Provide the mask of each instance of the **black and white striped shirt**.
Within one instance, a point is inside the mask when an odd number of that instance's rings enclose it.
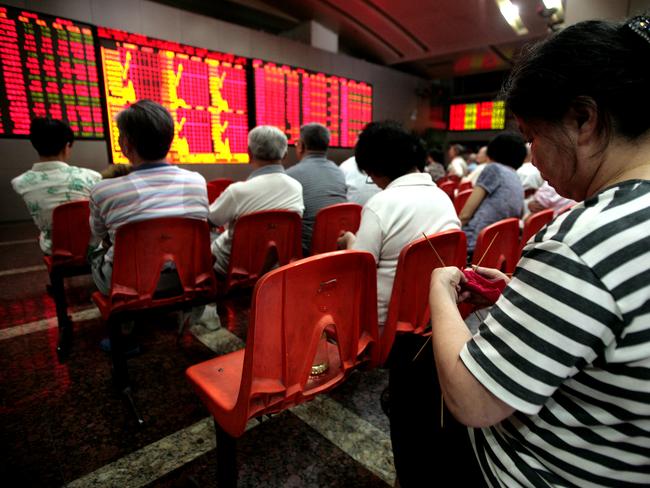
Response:
[[[558,218],[529,242],[513,279],[478,332],[460,353],[463,362],[476,378],[497,397],[516,409],[515,414],[495,426],[469,430],[487,482],[492,486],[650,486],[650,181],[630,181],[607,189]]]

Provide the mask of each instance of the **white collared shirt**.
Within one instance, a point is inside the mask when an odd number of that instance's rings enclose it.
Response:
[[[100,173],[90,169],[72,166],[60,161],[36,162],[31,169],[15,178],[11,182],[13,189],[22,196],[34,222],[40,230],[39,243],[42,251],[46,254],[51,254],[51,238],[52,212],[55,207],[63,203],[88,198],[92,187],[102,179]]]
[[[421,237],[422,233],[431,234],[451,229],[460,229],[460,222],[450,199],[432,180],[428,173],[410,173],[393,180],[385,189],[369,199],[363,208],[360,227],[357,234],[353,249],[368,251],[373,254],[377,263],[377,278],[378,318],[380,325],[385,322],[398,260],[401,250],[409,243]]]

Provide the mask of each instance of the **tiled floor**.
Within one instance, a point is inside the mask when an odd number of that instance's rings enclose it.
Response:
[[[184,378],[185,368],[236,347],[245,341],[250,294],[242,293],[217,304],[224,329],[210,333],[199,327],[186,332],[180,344],[176,341],[176,325],[172,317],[153,317],[146,323],[138,324],[135,334],[144,352],[128,362],[138,404],[147,422],[138,428],[123,400],[112,389],[109,357],[99,349],[99,342],[106,332],[90,300],[92,282],[88,276],[67,280],[68,299],[75,321],[74,352],[64,364],[59,364],[55,352],[57,335],[54,304],[44,291],[48,280],[32,223],[0,224],[0,404],[2,434],[0,442],[0,478],[3,486],[110,486],[215,487],[216,460],[212,420]],[[238,443],[240,487],[383,487],[392,485],[394,477],[387,420],[379,406],[379,395],[388,381],[384,370],[355,373],[346,383],[329,395],[253,426]]]

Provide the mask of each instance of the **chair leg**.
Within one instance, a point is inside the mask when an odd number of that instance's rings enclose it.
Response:
[[[121,393],[130,386],[128,374],[127,361],[124,352],[124,340],[121,328],[121,321],[113,319],[109,319],[108,325],[111,348],[112,371],[112,375],[115,386]]]
[[[215,420],[215,427],[217,446],[217,486],[220,488],[236,488],[238,475],[236,457],[236,440],[223,430]]]
[[[72,345],[73,328],[71,320],[67,313],[67,304],[65,295],[64,280],[63,276],[58,271],[54,271],[50,274],[51,288],[51,294],[55,302],[56,312],[59,332],[58,336],[57,353],[60,362],[64,361],[70,353]]]
[[[112,372],[113,380],[115,387],[126,400],[130,409],[134,416],[138,425],[144,424],[144,420],[140,414],[132,394],[128,372],[127,360],[124,351],[124,338],[122,332],[122,321],[109,318],[109,335],[111,346]]]

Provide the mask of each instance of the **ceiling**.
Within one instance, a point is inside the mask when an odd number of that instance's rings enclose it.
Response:
[[[233,0],[206,1],[196,0],[162,0],[166,4],[279,35],[289,32],[307,21],[314,20],[338,34],[340,51],[371,61],[432,79],[454,77],[468,74],[507,69],[514,54],[525,43],[544,37],[548,30],[545,19],[537,13],[538,0],[517,0],[521,17],[530,33],[519,37],[500,14],[495,0]]]

